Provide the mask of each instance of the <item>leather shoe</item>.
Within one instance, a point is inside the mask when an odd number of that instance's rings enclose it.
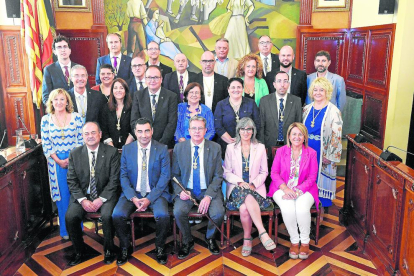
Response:
[[[178,253],[178,259],[183,259],[187,258],[190,252],[194,247],[194,241],[192,241],[187,244],[183,244],[181,248]]]
[[[216,239],[206,239],[207,246],[210,252],[214,255],[218,255],[220,253],[220,249],[217,244],[215,240]]]
[[[106,250],[105,254],[104,255],[104,261],[102,261],[106,264],[112,264],[110,263],[114,262],[115,258],[116,258],[116,254],[110,251],[111,250]]]
[[[75,253],[72,258],[72,260],[67,264],[70,266],[74,266],[79,264],[83,262],[83,254],[81,253]]]
[[[159,264],[163,265],[167,263],[167,254],[165,252],[163,247],[157,247],[156,250],[157,248],[157,253],[156,258]]]
[[[120,266],[124,264],[128,261],[128,248],[122,248],[122,249],[118,257],[117,261],[117,265]]]

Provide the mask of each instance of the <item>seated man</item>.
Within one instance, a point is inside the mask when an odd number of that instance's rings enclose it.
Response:
[[[171,199],[171,195],[168,192],[168,184],[170,180],[170,159],[167,146],[152,140],[153,129],[150,120],[145,118],[139,118],[135,124],[135,133],[137,141],[124,146],[121,158],[121,172],[120,176],[122,189],[122,193],[112,215],[115,228],[120,241],[121,253],[118,258],[117,264],[122,265],[126,263],[128,259],[128,250],[131,238],[129,228],[127,221],[131,213],[145,211],[148,207],[153,211],[156,222],[156,238],[155,243],[157,251],[157,261],[161,264],[167,263],[167,255],[164,251],[164,247],[169,227],[168,203]]]
[[[172,175],[178,179],[186,189],[184,192],[178,185],[174,183],[174,195],[176,195],[174,206],[174,215],[178,226],[182,234],[182,246],[178,253],[178,258],[183,259],[187,257],[194,246],[194,242],[191,233],[188,217],[190,211],[194,204],[190,199],[189,195],[200,201],[198,212],[202,214],[208,213],[216,225],[221,225],[224,217],[223,195],[221,191],[221,184],[223,180],[223,172],[221,156],[221,147],[217,143],[204,139],[207,130],[205,118],[198,116],[194,116],[190,119],[189,126],[191,140],[184,141],[175,145],[173,156],[173,162]],[[209,221],[205,238],[209,249],[211,253],[217,255],[220,251],[215,239],[216,227]]]
[[[68,186],[71,194],[70,203],[65,218],[66,224],[70,239],[75,249],[75,256],[69,263],[70,266],[76,265],[82,262],[84,258],[85,245],[84,243],[81,223],[86,213],[100,212],[102,221],[104,240],[104,264],[111,264],[115,259],[113,239],[112,220],[112,213],[118,199],[120,163],[118,150],[111,146],[100,143],[102,133],[99,126],[96,122],[87,122],[83,128],[83,137],[85,145],[78,147],[70,152],[67,179]]]

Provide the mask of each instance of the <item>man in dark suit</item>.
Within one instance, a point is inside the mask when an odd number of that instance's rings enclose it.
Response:
[[[49,65],[45,68],[43,73],[42,92],[42,102],[46,105],[49,95],[54,89],[61,88],[65,89],[67,91],[73,87],[73,83],[70,78],[70,68],[78,64],[70,61],[71,50],[69,41],[66,37],[58,35],[54,40],[52,46],[53,52],[57,57],[58,61]]]
[[[100,143],[102,133],[97,122],[87,122],[83,128],[83,138],[86,144],[72,150],[69,157],[69,161],[67,179],[69,190],[71,194],[70,203],[65,218],[67,229],[75,250],[75,255],[69,263],[70,266],[76,265],[80,263],[84,260],[85,250],[85,246],[82,235],[82,228],[81,223],[86,213],[100,212],[104,237],[104,264],[111,264],[115,259],[113,239],[114,235],[112,227],[112,212],[118,200],[119,194],[119,177],[120,167],[119,154],[117,149],[111,146]]]
[[[289,76],[285,71],[280,71],[276,73],[274,84],[276,92],[261,98],[259,106],[261,121],[261,125],[258,139],[263,142],[268,150],[268,156],[271,157],[272,151],[271,150],[273,146],[281,146],[286,144],[288,126],[294,122],[302,122],[302,105],[299,97],[287,93],[289,86]],[[268,160],[272,161],[271,158]]]
[[[223,179],[223,172],[221,154],[221,147],[217,143],[203,139],[206,132],[206,119],[198,115],[191,118],[189,124],[189,128],[191,139],[174,145],[172,176],[176,178],[186,189],[184,192],[178,185],[174,183],[174,195],[176,196],[174,206],[174,215],[178,226],[182,234],[182,246],[178,253],[178,258],[183,259],[187,257],[194,246],[194,242],[192,237],[188,218],[188,214],[194,204],[189,198],[189,193],[194,198],[200,202],[198,212],[202,214],[208,213],[211,218],[217,225],[221,226],[224,216],[223,195],[221,190],[221,186]],[[209,221],[205,238],[210,252],[215,255],[219,254],[220,250],[215,240],[216,227]]]
[[[201,57],[201,61],[202,71],[197,76],[195,81],[203,87],[204,91],[204,104],[209,107],[212,111],[214,113],[217,103],[222,100],[228,97],[228,93],[227,86],[228,78],[214,72],[215,62],[215,58],[212,52],[206,50]]]
[[[104,104],[106,104],[107,100],[105,96],[101,93],[96,91],[92,91],[86,88],[88,74],[86,68],[81,65],[77,65],[71,68],[71,79],[75,86],[68,91],[71,97],[74,107],[74,112],[78,112],[82,117],[85,122],[93,121],[95,122],[99,121],[99,116]]]
[[[177,94],[180,103],[184,102],[184,91],[188,84],[195,81],[197,74],[187,70],[188,62],[187,57],[183,54],[177,54],[174,59],[174,63],[176,71],[166,74],[163,80],[162,86],[167,89]]]
[[[167,74],[172,72],[172,68],[166,65],[162,64],[159,60],[160,51],[160,47],[158,43],[154,41],[153,41],[148,44],[147,49],[149,57],[149,59],[147,63],[146,64],[148,68],[151,65],[155,65],[159,67],[162,73],[162,74],[163,79],[166,75]]]
[[[96,85],[101,83],[99,76],[100,66],[104,64],[111,64],[115,70],[116,74],[115,78],[121,78],[125,80],[129,80],[132,76],[131,67],[131,57],[122,54],[121,52],[122,42],[121,37],[118,33],[107,34],[106,40],[108,47],[110,51],[110,54],[97,59],[96,76]]]
[[[126,263],[128,259],[128,249],[130,246],[130,228],[127,223],[131,213],[135,212],[144,212],[148,207],[153,211],[156,224],[156,238],[155,243],[157,252],[156,256],[157,260],[161,265],[167,263],[167,255],[164,250],[165,243],[170,224],[170,220],[168,210],[168,204],[171,200],[171,196],[168,191],[168,184],[170,180],[170,157],[166,145],[161,144],[152,139],[153,130],[150,119],[145,118],[141,118],[136,121],[135,133],[137,141],[124,146],[121,158],[121,172],[120,176],[122,189],[122,193],[112,215],[115,228],[120,241],[121,253],[118,258],[117,264],[122,265]]]
[[[259,55],[262,61],[263,67],[263,73],[265,77],[264,77],[270,91],[271,87],[273,87],[274,78],[268,74],[272,72],[280,71],[280,67],[279,56],[276,54],[271,53],[273,45],[273,44],[269,36],[265,35],[264,35],[259,38],[258,46],[259,50]]]
[[[134,95],[131,113],[131,128],[135,128],[135,121],[143,117],[149,118],[153,126],[153,139],[168,146],[168,148],[173,148],[174,142],[174,135],[177,123],[177,114],[178,102],[177,95],[173,92],[161,87],[162,80],[161,71],[158,66],[150,65],[147,70],[145,76],[147,88],[142,91],[137,91]]]
[[[131,66],[133,77],[129,80],[127,81],[131,97],[133,99],[134,94],[136,91],[140,91],[144,90],[147,86],[145,80],[145,74],[147,67],[145,61],[145,57],[141,55],[136,56],[138,57],[133,58],[131,62]]]
[[[279,56],[280,66],[280,71],[283,71],[289,74],[290,85],[287,92],[296,96],[298,96],[301,100],[302,105],[304,105],[306,99],[307,93],[307,75],[305,71],[299,70],[292,66],[295,56],[292,47],[285,45],[280,50]],[[272,72],[268,74],[270,79],[274,79],[276,72]],[[269,92],[274,94],[275,88],[272,84],[271,89],[269,86]]]

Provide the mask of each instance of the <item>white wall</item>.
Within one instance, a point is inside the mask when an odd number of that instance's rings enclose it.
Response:
[[[352,13],[352,17],[351,28],[370,26],[397,23],[398,3],[399,0],[395,1],[396,5],[395,6],[394,14],[378,14],[379,8],[379,4],[380,0],[353,0]]]
[[[0,25],[21,25],[21,21],[20,18],[12,19],[14,18],[7,18],[7,16],[5,0],[0,0]],[[18,0],[12,0],[15,1],[20,1]]]

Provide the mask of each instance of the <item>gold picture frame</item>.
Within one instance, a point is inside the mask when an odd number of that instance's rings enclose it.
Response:
[[[91,0],[54,0],[55,11],[66,11],[85,12],[91,12]]]
[[[350,0],[313,0],[313,7],[312,11],[315,12],[320,12],[331,11],[329,12],[336,11],[349,11],[350,9]]]

